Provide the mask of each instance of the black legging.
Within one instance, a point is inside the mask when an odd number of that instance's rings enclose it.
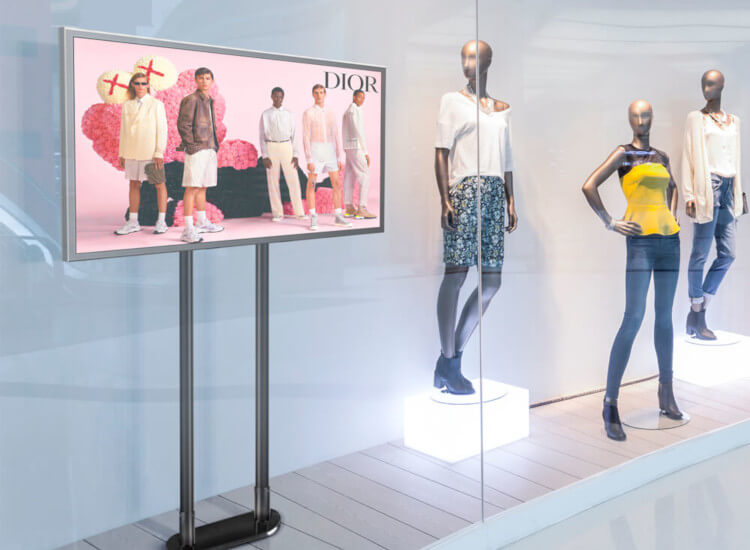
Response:
[[[659,382],[664,383],[672,382],[673,343],[672,309],[678,278],[680,257],[679,234],[669,236],[655,235],[627,237],[626,307],[623,320],[612,347],[607,378],[606,397],[611,400],[617,399],[621,382],[631,351],[633,342],[642,322],[646,306],[646,300],[652,272],[654,276],[655,296],[655,317],[654,340],[659,370]]]

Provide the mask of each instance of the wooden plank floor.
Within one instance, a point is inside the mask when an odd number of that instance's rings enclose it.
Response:
[[[401,441],[395,441],[293,472],[271,479],[272,506],[282,514],[283,523],[279,533],[272,538],[241,547],[266,550],[330,549],[415,550],[481,519],[481,485],[479,456],[452,465],[405,447]],[[627,429],[628,440],[621,443],[606,439],[601,422],[602,392],[531,409],[531,437],[485,453],[485,513],[490,516],[546,493],[671,444],[750,417],[750,378],[711,388],[705,388],[675,380],[675,392],[680,406],[692,416],[689,424],[672,430],[654,431]],[[63,550],[162,550],[165,542],[178,528],[178,511],[173,511],[85,539]],[[245,487],[196,503],[196,516],[198,525],[249,511],[253,504],[253,487]],[[621,388],[620,411],[656,406],[656,379]]]

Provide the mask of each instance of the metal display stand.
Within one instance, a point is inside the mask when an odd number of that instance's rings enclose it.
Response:
[[[168,550],[224,550],[252,542],[273,535],[279,528],[281,521],[280,514],[270,508],[269,464],[269,252],[268,243],[256,244],[256,401],[255,421],[256,429],[255,457],[256,473],[254,511],[201,526],[196,529],[194,504],[193,353],[193,250],[180,251],[180,475],[180,496],[179,533],[171,536],[166,545]]]

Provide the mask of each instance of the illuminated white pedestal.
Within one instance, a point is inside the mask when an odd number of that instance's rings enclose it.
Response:
[[[674,374],[675,378],[697,385],[708,387],[722,384],[742,378],[750,377],[750,338],[740,335],[717,330],[718,341],[701,341],[693,339],[687,340],[680,338],[675,339],[674,360]]]
[[[427,393],[407,398],[405,402],[404,442],[406,446],[447,462],[456,462],[480,454],[480,424],[479,379],[474,379],[472,383],[477,392],[469,396],[450,396],[449,400]],[[529,436],[529,390],[485,379],[483,388],[484,438],[484,447],[486,451]]]

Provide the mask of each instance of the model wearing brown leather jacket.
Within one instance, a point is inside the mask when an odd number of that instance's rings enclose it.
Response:
[[[213,98],[199,90],[184,97],[181,102],[177,122],[177,126],[182,142],[177,148],[178,151],[183,151],[188,154],[194,154],[201,150],[212,148],[217,151],[219,150],[218,141],[216,134],[214,103]]]

